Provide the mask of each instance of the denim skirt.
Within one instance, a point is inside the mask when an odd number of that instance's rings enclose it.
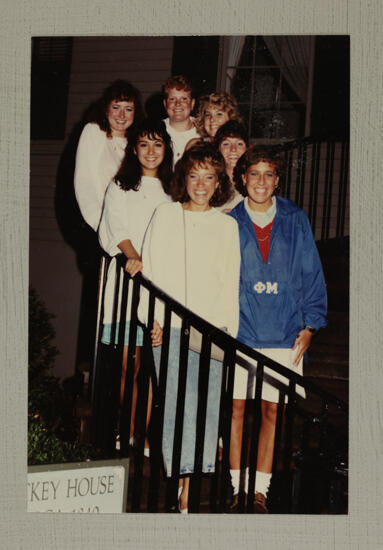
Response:
[[[172,472],[172,460],[178,387],[180,344],[181,329],[172,327],[170,335],[168,367],[166,390],[164,418],[162,447],[165,469],[168,476],[194,473],[196,434],[196,429],[198,398],[198,382],[200,354],[188,349],[188,358],[186,388],[182,439],[180,472]],[[204,473],[214,472],[215,466],[218,436],[219,413],[222,376],[223,371],[221,362],[211,359],[210,364],[207,406],[202,469]],[[159,371],[161,352],[161,347],[154,347],[153,350],[157,376],[159,376]]]
[[[104,344],[111,345],[111,332],[112,324],[104,324],[101,338],[101,342]],[[143,345],[143,330],[138,324],[137,328],[136,341],[136,346],[139,347]],[[129,342],[130,325],[130,321],[126,321],[125,327],[124,342],[124,346],[128,346]],[[119,324],[117,321],[116,325],[115,340],[115,346],[118,342]]]

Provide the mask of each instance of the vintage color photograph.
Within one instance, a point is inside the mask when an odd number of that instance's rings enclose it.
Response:
[[[126,512],[225,514],[348,514],[349,256],[349,88],[350,38],[345,35],[36,37],[32,39],[30,179],[30,261],[28,399],[28,511],[105,513]]]

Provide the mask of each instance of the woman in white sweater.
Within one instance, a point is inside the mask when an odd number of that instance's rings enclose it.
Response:
[[[225,327],[231,335],[236,336],[238,325],[238,298],[240,255],[238,229],[232,219],[220,213],[213,207],[225,202],[230,193],[230,183],[225,171],[223,156],[210,145],[201,145],[189,149],[177,164],[171,190],[172,197],[179,202],[162,205],[157,209],[149,226],[143,248],[143,273],[160,288],[200,316],[219,328]],[[189,350],[180,471],[172,472],[172,457],[179,366],[179,353],[181,319],[172,314],[163,435],[163,452],[167,475],[187,475],[179,479],[179,506],[181,512],[188,513],[189,474],[194,473],[194,462],[198,392],[199,354]],[[202,470],[206,473],[214,471],[217,445],[219,408],[222,376],[222,363],[211,359],[210,366],[205,438]],[[163,307],[157,303],[155,314],[155,324],[163,325]],[[154,351],[157,373],[159,369],[161,349],[157,347]],[[144,297],[140,304],[140,312],[145,318],[147,302]]]
[[[99,229],[99,240],[102,247],[111,257],[123,252],[127,258],[126,269],[132,277],[141,269],[141,250],[145,232],[155,209],[160,204],[171,200],[167,193],[172,173],[172,160],[173,156],[170,138],[162,121],[144,120],[137,128],[131,137],[124,160],[116,176],[107,189],[104,207]],[[102,343],[111,344],[111,330],[116,264],[114,260],[110,264],[105,292]],[[120,399],[123,400],[130,324],[130,315],[132,288],[130,283],[125,332],[124,349]],[[134,416],[137,391],[136,384],[134,384],[130,434],[132,438],[134,433]],[[142,330],[138,327],[136,346],[141,346],[143,341]],[[136,380],[139,366],[139,349],[137,348],[134,380]],[[117,339],[119,325],[117,322],[116,335]]]
[[[76,197],[83,219],[97,232],[101,216],[106,188],[119,169],[124,155],[127,142],[128,132],[134,128],[134,122],[141,118],[142,110],[139,92],[129,82],[122,80],[116,80],[104,92],[102,97],[96,104],[90,117],[91,121],[83,129],[77,148],[74,181]]]

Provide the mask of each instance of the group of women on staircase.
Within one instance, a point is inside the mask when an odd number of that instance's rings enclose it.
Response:
[[[192,311],[245,344],[302,375],[303,355],[309,347],[314,332],[326,324],[326,288],[318,254],[307,215],[290,201],[275,196],[284,170],[281,156],[273,149],[248,145],[248,138],[236,99],[226,93],[212,93],[199,98],[196,118],[191,116],[196,100],[189,80],[182,76],[171,76],[163,85],[163,104],[168,117],[164,120],[143,119],[139,92],[127,81],[116,81],[107,88],[100,102],[99,116],[85,126],[78,145],[75,175],[76,197],[84,219],[98,233],[101,246],[112,257],[122,252],[126,257],[126,269],[133,278],[139,271],[164,291]],[[189,480],[194,470],[199,364],[199,353],[189,350],[188,360],[180,471],[172,471],[176,398],[179,371],[180,319],[172,315],[162,448],[166,475],[179,477],[179,508],[182,514],[188,512]],[[268,513],[267,497],[272,471],[276,418],[279,390],[265,380],[262,387],[261,422],[257,455],[254,509],[256,513]],[[255,387],[249,387],[247,372],[237,364],[235,374],[230,449],[230,469],[233,491],[231,512],[238,511],[242,439],[246,399],[254,399]],[[208,395],[202,471],[214,472],[219,437],[218,424],[223,363],[211,358],[208,385]],[[111,344],[111,306],[116,265],[111,261],[105,295],[102,343]],[[156,371],[159,375],[164,312],[158,304],[151,333]],[[124,394],[129,323],[127,316],[120,399]],[[138,372],[143,335],[139,329],[136,342],[135,380]],[[137,389],[134,383],[130,441],[134,444],[135,407]],[[139,308],[139,319],[146,324],[146,308],[144,293]],[[145,441],[145,455],[150,456],[149,441]],[[243,490],[248,493],[248,467]],[[151,390],[149,391],[148,422],[150,415]]]

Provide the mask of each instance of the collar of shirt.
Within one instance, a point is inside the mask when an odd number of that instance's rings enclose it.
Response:
[[[276,199],[274,195],[272,198],[272,204],[269,209],[265,212],[257,212],[251,209],[248,204],[248,196],[244,200],[244,205],[247,212],[252,222],[258,226],[262,228],[266,226],[271,223],[275,216],[276,212]]]

